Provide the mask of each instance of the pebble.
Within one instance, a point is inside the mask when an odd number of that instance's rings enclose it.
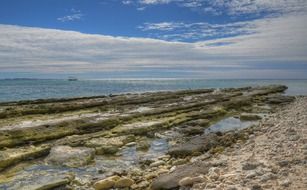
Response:
[[[135,142],[131,142],[129,143],[128,143],[124,146],[133,147],[131,146],[136,146],[138,144]]]
[[[257,173],[254,171],[249,172],[246,176],[246,178],[253,178],[257,176]]]
[[[96,189],[94,190],[106,190],[111,188],[115,185],[115,181],[111,180],[107,178],[108,179],[106,179],[101,180],[97,182],[92,186]]]
[[[252,170],[256,169],[259,165],[259,163],[255,162],[246,162],[242,165],[242,169],[245,170]]]
[[[257,185],[253,185],[251,188],[251,190],[261,190],[262,189],[261,185],[255,184]]]
[[[268,173],[267,173],[262,176],[261,176],[260,180],[261,182],[265,182],[274,178],[274,174],[270,172]]]
[[[159,160],[150,164],[150,167],[157,167],[161,165],[164,165],[165,163],[165,161],[161,160]]]
[[[279,184],[282,186],[287,187],[292,183],[287,179],[284,180],[279,182]]]

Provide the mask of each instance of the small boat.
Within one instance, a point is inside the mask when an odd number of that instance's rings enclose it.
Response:
[[[74,77],[70,77],[69,76],[68,81],[77,81],[78,79]]]

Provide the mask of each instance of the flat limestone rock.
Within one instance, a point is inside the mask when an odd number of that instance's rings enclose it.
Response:
[[[95,152],[95,150],[91,148],[81,147],[60,146],[56,146],[51,149],[49,156],[44,160],[49,164],[58,165],[62,166],[73,167],[79,167],[84,166],[88,164],[93,160]]]
[[[49,145],[43,145],[39,146],[28,146],[16,148],[12,148],[0,151],[0,170],[2,170],[12,165],[21,161],[28,160],[45,155],[47,154],[50,147]]]

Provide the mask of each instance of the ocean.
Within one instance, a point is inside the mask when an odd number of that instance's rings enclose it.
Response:
[[[56,79],[57,80],[45,79],[6,79],[4,80],[0,80],[0,102],[24,100],[29,100],[51,98],[59,98],[78,97],[91,96],[115,94],[128,93],[133,93],[176,90],[189,89],[212,88],[220,88],[239,87],[263,85],[276,84],[282,84],[288,86],[289,88],[286,92],[287,95],[307,95],[307,80],[254,80],[236,79],[219,80],[197,79],[139,79],[135,80],[131,79],[101,80],[82,80],[72,81]]]

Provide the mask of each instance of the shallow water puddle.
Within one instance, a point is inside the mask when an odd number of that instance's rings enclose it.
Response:
[[[204,133],[207,134],[213,132],[225,132],[233,130],[238,130],[247,128],[258,123],[257,121],[241,121],[240,119],[232,117],[230,117],[225,119],[224,119],[220,121],[215,124],[211,125],[210,127],[205,129]]]

